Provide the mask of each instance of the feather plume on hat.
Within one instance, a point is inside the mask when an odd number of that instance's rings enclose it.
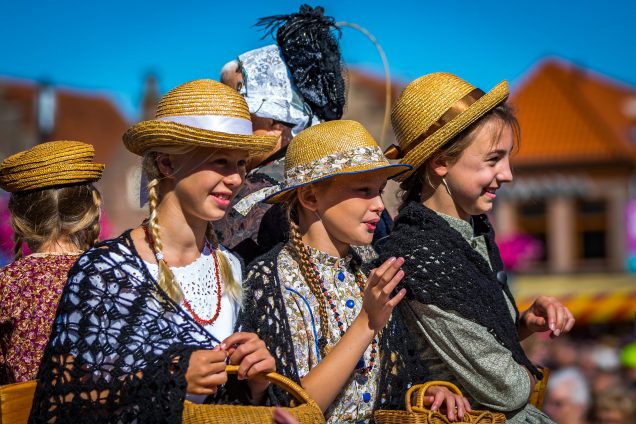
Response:
[[[275,37],[298,90],[317,117],[324,121],[340,119],[343,113],[346,97],[346,92],[341,55],[337,39],[332,30],[341,31],[335,26],[335,21],[332,17],[324,16],[324,9],[320,7],[313,8],[307,5],[302,5],[298,13],[294,13],[287,15],[277,15],[260,18],[255,26],[263,27],[267,34]]]

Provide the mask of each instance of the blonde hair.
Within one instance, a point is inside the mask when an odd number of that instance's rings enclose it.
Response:
[[[142,168],[148,180],[148,203],[149,207],[148,232],[155,255],[163,251],[163,247],[160,236],[160,225],[157,214],[157,208],[161,200],[161,194],[158,186],[163,176],[157,167],[157,151],[151,151],[144,154]],[[208,222],[205,235],[218,258],[219,272],[223,287],[233,300],[240,303],[242,296],[242,288],[240,282],[234,278],[229,260],[225,253],[220,249],[220,245],[212,224]],[[158,284],[170,298],[179,304],[183,299],[183,293],[171,270],[163,258],[158,259]],[[188,146],[186,147],[174,147],[162,149],[161,153],[182,154],[190,153],[196,148]]]
[[[328,351],[327,347],[331,338],[331,332],[328,323],[328,318],[326,297],[322,291],[320,282],[313,268],[312,262],[306,247],[303,241],[299,225],[299,221],[298,208],[302,207],[297,196],[297,191],[294,191],[285,203],[290,230],[290,235],[288,245],[293,256],[298,264],[302,277],[319,304],[320,326],[320,330],[325,342],[319,344],[320,351],[323,358],[327,355]],[[355,273],[357,284],[364,288],[365,278],[356,262],[352,261],[352,267]]]
[[[9,200],[8,208],[11,213],[11,223],[14,233],[14,260],[20,259],[23,255],[22,247],[23,241],[33,251],[37,251],[44,245],[48,243],[54,243],[65,237],[80,250],[86,250],[98,242],[100,227],[99,221],[101,208],[101,197],[99,193],[91,183],[81,184],[40,190],[12,193]]]

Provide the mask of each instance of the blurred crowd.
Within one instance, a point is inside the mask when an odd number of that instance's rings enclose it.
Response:
[[[636,339],[633,325],[607,325],[579,329],[571,334],[558,338],[550,343],[542,343],[539,337],[529,340],[525,346],[531,360],[536,363],[540,363],[550,368],[551,372],[543,410],[558,424],[636,424]]]

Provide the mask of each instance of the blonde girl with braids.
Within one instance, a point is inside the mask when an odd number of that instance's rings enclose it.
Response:
[[[99,222],[101,201],[99,193],[92,184],[101,177],[103,165],[92,162],[95,150],[89,144],[73,141],[55,141],[37,145],[33,148],[10,156],[0,163],[0,187],[11,193],[8,204],[14,236],[14,262],[0,270],[0,350],[0,384],[26,381],[34,379],[47,341],[67,274],[81,252],[91,247],[97,242],[100,230]],[[24,257],[23,244],[27,245],[32,253]]]
[[[362,125],[354,121],[343,120],[323,123],[304,130],[292,140],[286,154],[284,183],[265,201],[286,204],[289,216],[290,240],[257,260],[250,266],[244,286],[243,313],[238,317],[241,330],[257,332],[277,358],[278,371],[301,383],[321,407],[329,423],[366,422],[371,419],[377,385],[377,364],[379,360],[378,336],[396,306],[405,295],[405,289],[391,295],[404,274],[400,269],[404,259],[394,257],[387,260],[367,276],[351,247],[370,244],[380,215],[385,208],[380,196],[388,178],[409,170],[409,166],[391,165],[383,155],[376,142]],[[461,402],[460,398],[439,387],[434,387],[427,394],[435,410],[444,402]]]
[[[255,333],[233,333],[242,295],[242,273],[240,261],[218,242],[210,224],[224,217],[231,200],[243,183],[246,163],[250,155],[271,150],[276,138],[253,136],[247,103],[235,90],[213,80],[195,80],[177,87],[164,96],[158,106],[156,119],[137,123],[123,135],[124,143],[130,151],[143,157],[143,171],[147,181],[149,216],[142,224],[115,239],[106,241],[82,257],[71,272],[41,371],[32,417],[36,422],[54,419],[64,422],[80,412],[90,417],[91,422],[180,422],[184,400],[196,402],[265,402],[268,382],[259,374],[275,370],[275,360]],[[227,383],[227,363],[239,365],[238,378]],[[68,393],[79,393],[79,397],[69,400]],[[63,402],[64,408],[51,407]]]

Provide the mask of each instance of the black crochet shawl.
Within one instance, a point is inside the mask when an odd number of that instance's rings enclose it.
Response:
[[[218,343],[159,288],[136,252],[129,231],[117,238],[103,242],[80,257],[69,273],[68,283],[63,292],[49,342],[46,348],[38,375],[38,383],[30,418],[33,423],[47,422],[128,423],[180,423],[186,391],[185,375],[191,352],[196,348],[211,349]],[[222,389],[214,402],[229,401],[229,390]]]
[[[300,380],[288,317],[281,289],[281,284],[277,274],[278,262],[278,257],[284,245],[280,243],[267,253],[256,259],[249,266],[246,279],[243,283],[243,305],[239,314],[236,327],[236,331],[254,332],[262,339],[276,360],[277,372],[300,384]],[[277,402],[285,405],[289,405],[291,397],[275,387]]]
[[[421,360],[414,343],[404,342],[422,336],[408,333],[406,322],[414,318],[408,302],[413,301],[434,305],[443,310],[456,312],[464,318],[482,325],[495,337],[497,341],[511,352],[515,362],[527,367],[538,378],[541,374],[526,356],[519,342],[517,327],[520,313],[516,311],[516,320],[511,319],[505,296],[515,305],[514,299],[503,276],[503,265],[495,239],[494,231],[485,215],[474,216],[473,221],[476,235],[485,235],[492,269],[486,260],[468,244],[464,237],[435,212],[413,201],[404,207],[396,219],[393,231],[382,247],[378,264],[392,256],[402,256],[406,260],[403,266],[405,276],[401,284],[408,289],[406,297],[396,309],[391,320],[383,332],[382,347],[382,361],[380,384],[383,408],[402,408],[404,404],[403,397],[407,387],[428,380],[431,375]]]

